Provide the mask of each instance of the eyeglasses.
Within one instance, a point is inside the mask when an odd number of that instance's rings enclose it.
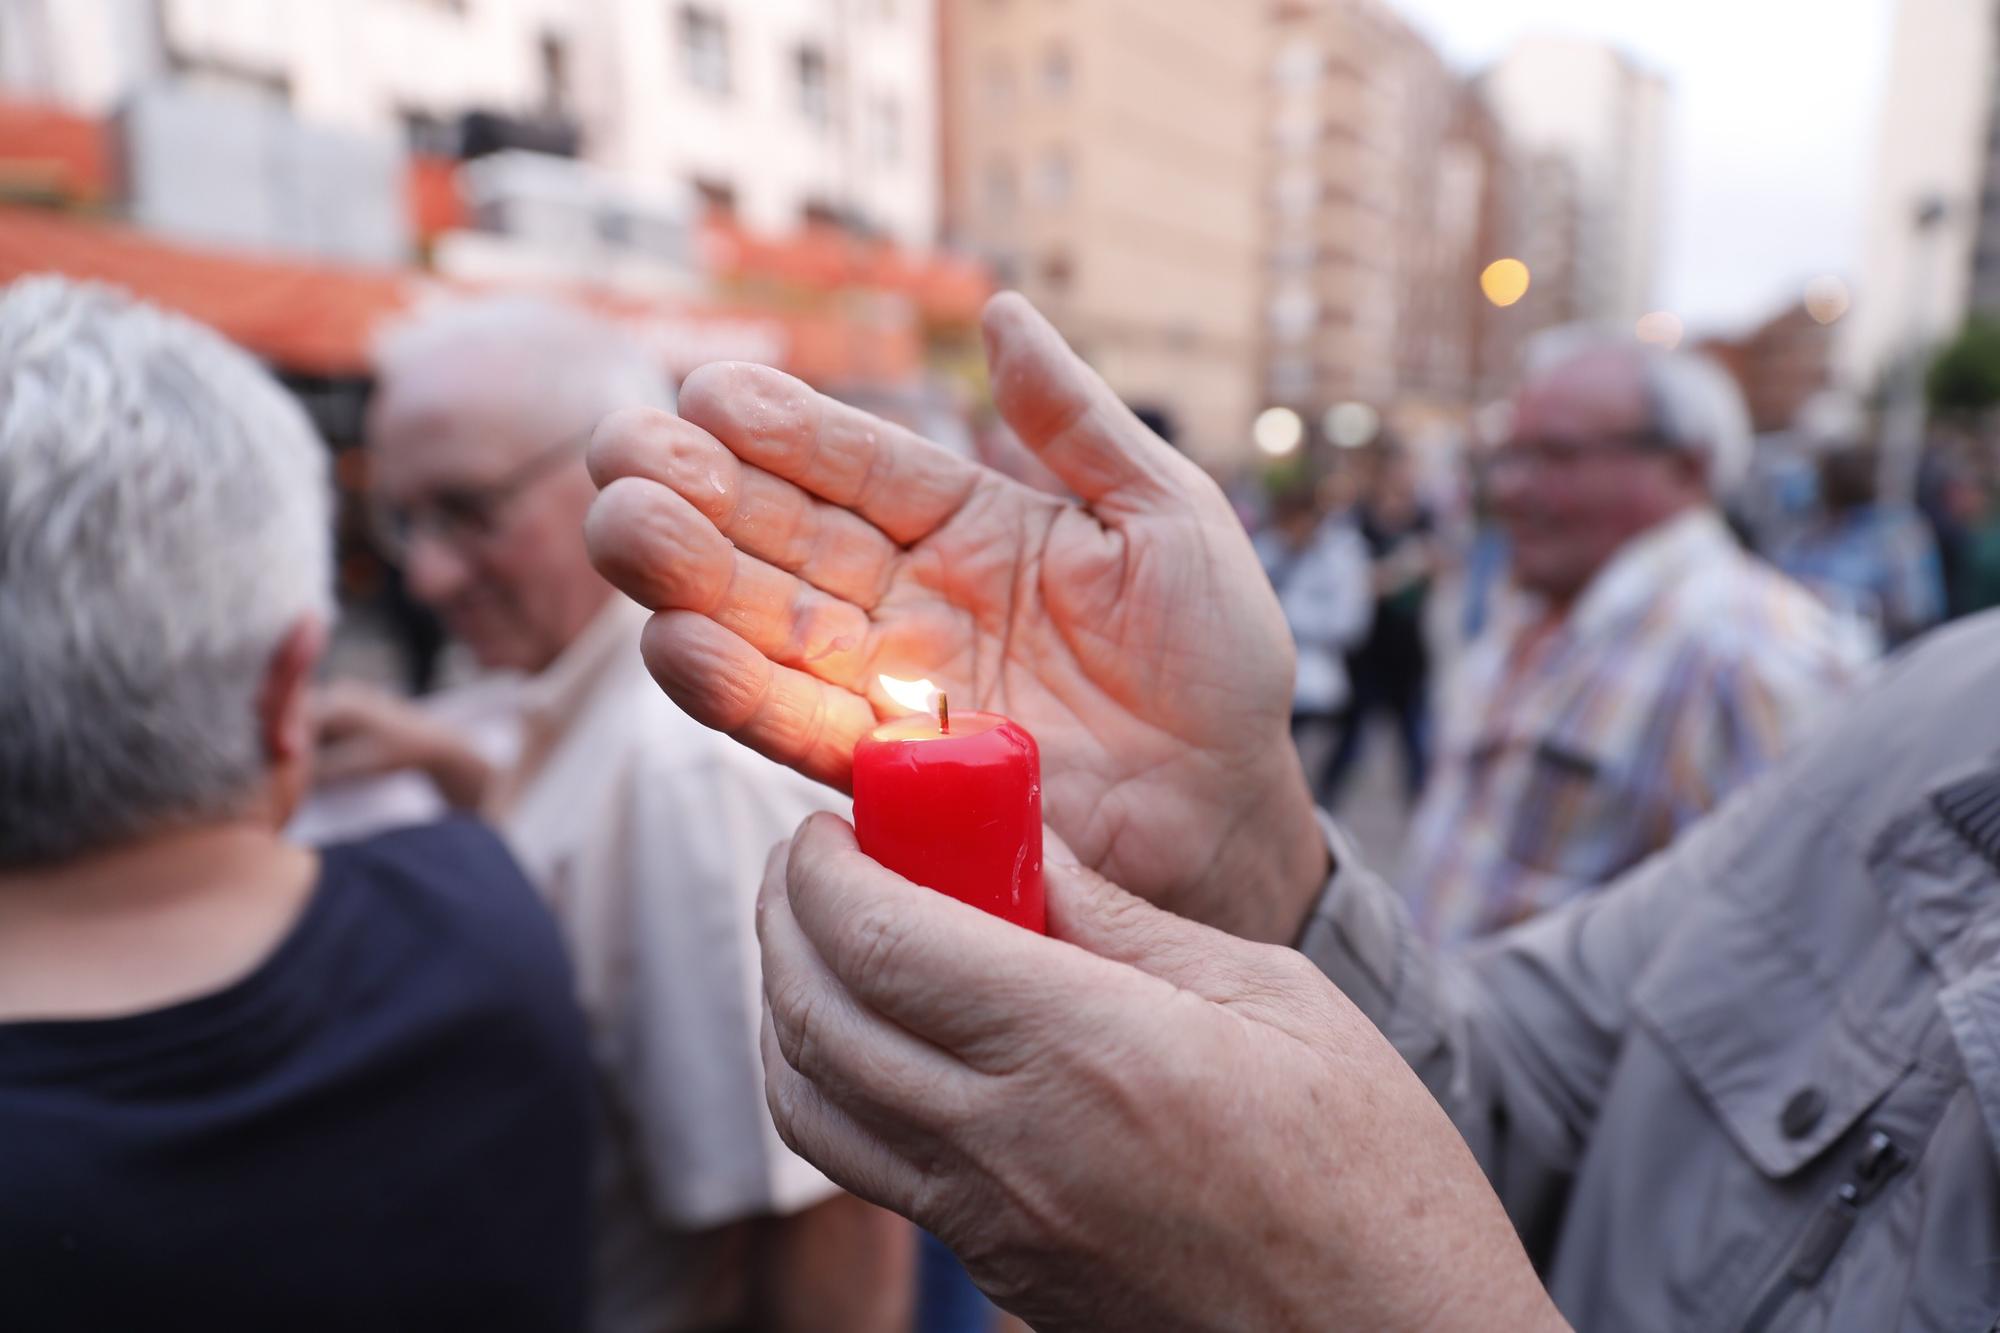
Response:
[[[1636,432],[1585,439],[1514,439],[1489,454],[1484,461],[1490,474],[1508,473],[1515,474],[1567,469],[1613,458],[1663,453],[1670,448],[1669,442],[1658,434]]]
[[[405,563],[412,545],[420,536],[430,536],[461,554],[474,552],[501,530],[507,508],[533,485],[554,472],[559,465],[576,459],[589,431],[568,435],[544,448],[495,481],[484,485],[440,488],[421,499],[406,504],[373,497],[368,504],[369,528],[383,556],[395,564]]]

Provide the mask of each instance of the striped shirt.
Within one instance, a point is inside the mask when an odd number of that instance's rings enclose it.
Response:
[[[1628,544],[1593,580],[1565,618],[1552,626],[1533,604],[1512,605],[1465,657],[1447,686],[1436,767],[1412,826],[1399,883],[1425,936],[1447,948],[1493,933],[1602,885],[1656,851],[1803,736],[1825,707],[1861,675],[1868,655],[1809,594],[1743,552],[1713,511],[1703,509],[1670,521]]]

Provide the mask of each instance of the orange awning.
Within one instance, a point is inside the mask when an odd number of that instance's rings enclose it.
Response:
[[[912,299],[926,323],[972,323],[995,287],[986,267],[971,260],[946,254],[921,254],[908,251],[885,239],[858,236],[830,224],[812,224],[787,237],[774,239],[750,232],[725,213],[713,214],[706,220],[703,233],[706,258],[717,279],[740,283],[773,282],[815,292],[861,289],[893,293]]]
[[[148,301],[181,312],[211,326],[258,355],[290,370],[327,375],[365,372],[368,341],[374,328],[409,305],[424,286],[413,274],[198,249],[121,226],[32,209],[0,208],[0,282],[43,271],[115,284]]]
[[[371,340],[380,327],[426,296],[473,289],[443,283],[413,270],[372,269],[198,248],[125,227],[37,209],[0,207],[0,284],[40,271],[105,282],[210,325],[265,360],[295,372],[331,375],[366,374]],[[603,291],[575,291],[569,295],[634,328],[676,376],[707,359],[763,359],[816,384],[897,384],[915,378],[923,366],[923,342],[913,319],[899,312],[768,309],[752,304],[661,303]]]
[[[33,194],[73,203],[96,204],[113,195],[115,160],[106,124],[96,118],[81,116],[51,106],[0,98],[0,186],[18,194]]]

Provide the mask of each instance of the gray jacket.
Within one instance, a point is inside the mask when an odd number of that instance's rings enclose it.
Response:
[[[1498,1190],[1560,1308],[1580,1330],[1986,1331],[2000,1319],[2000,701],[2000,614],[1938,634],[1887,670],[1815,740],[1618,884],[1448,961],[1425,952],[1391,890],[1335,847],[1341,866],[1309,922],[1300,946],[1396,1044],[1455,1120]]]

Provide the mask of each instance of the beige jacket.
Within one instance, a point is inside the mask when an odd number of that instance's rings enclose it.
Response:
[[[1986,1331],[2000,1319],[2000,664],[2000,614],[1937,635],[1896,663],[1788,761],[1616,885],[1445,962],[1419,944],[1395,895],[1335,846],[1342,865],[1310,920],[1300,946],[1394,1041],[1459,1125],[1501,1195],[1561,1309],[1580,1330]]]

